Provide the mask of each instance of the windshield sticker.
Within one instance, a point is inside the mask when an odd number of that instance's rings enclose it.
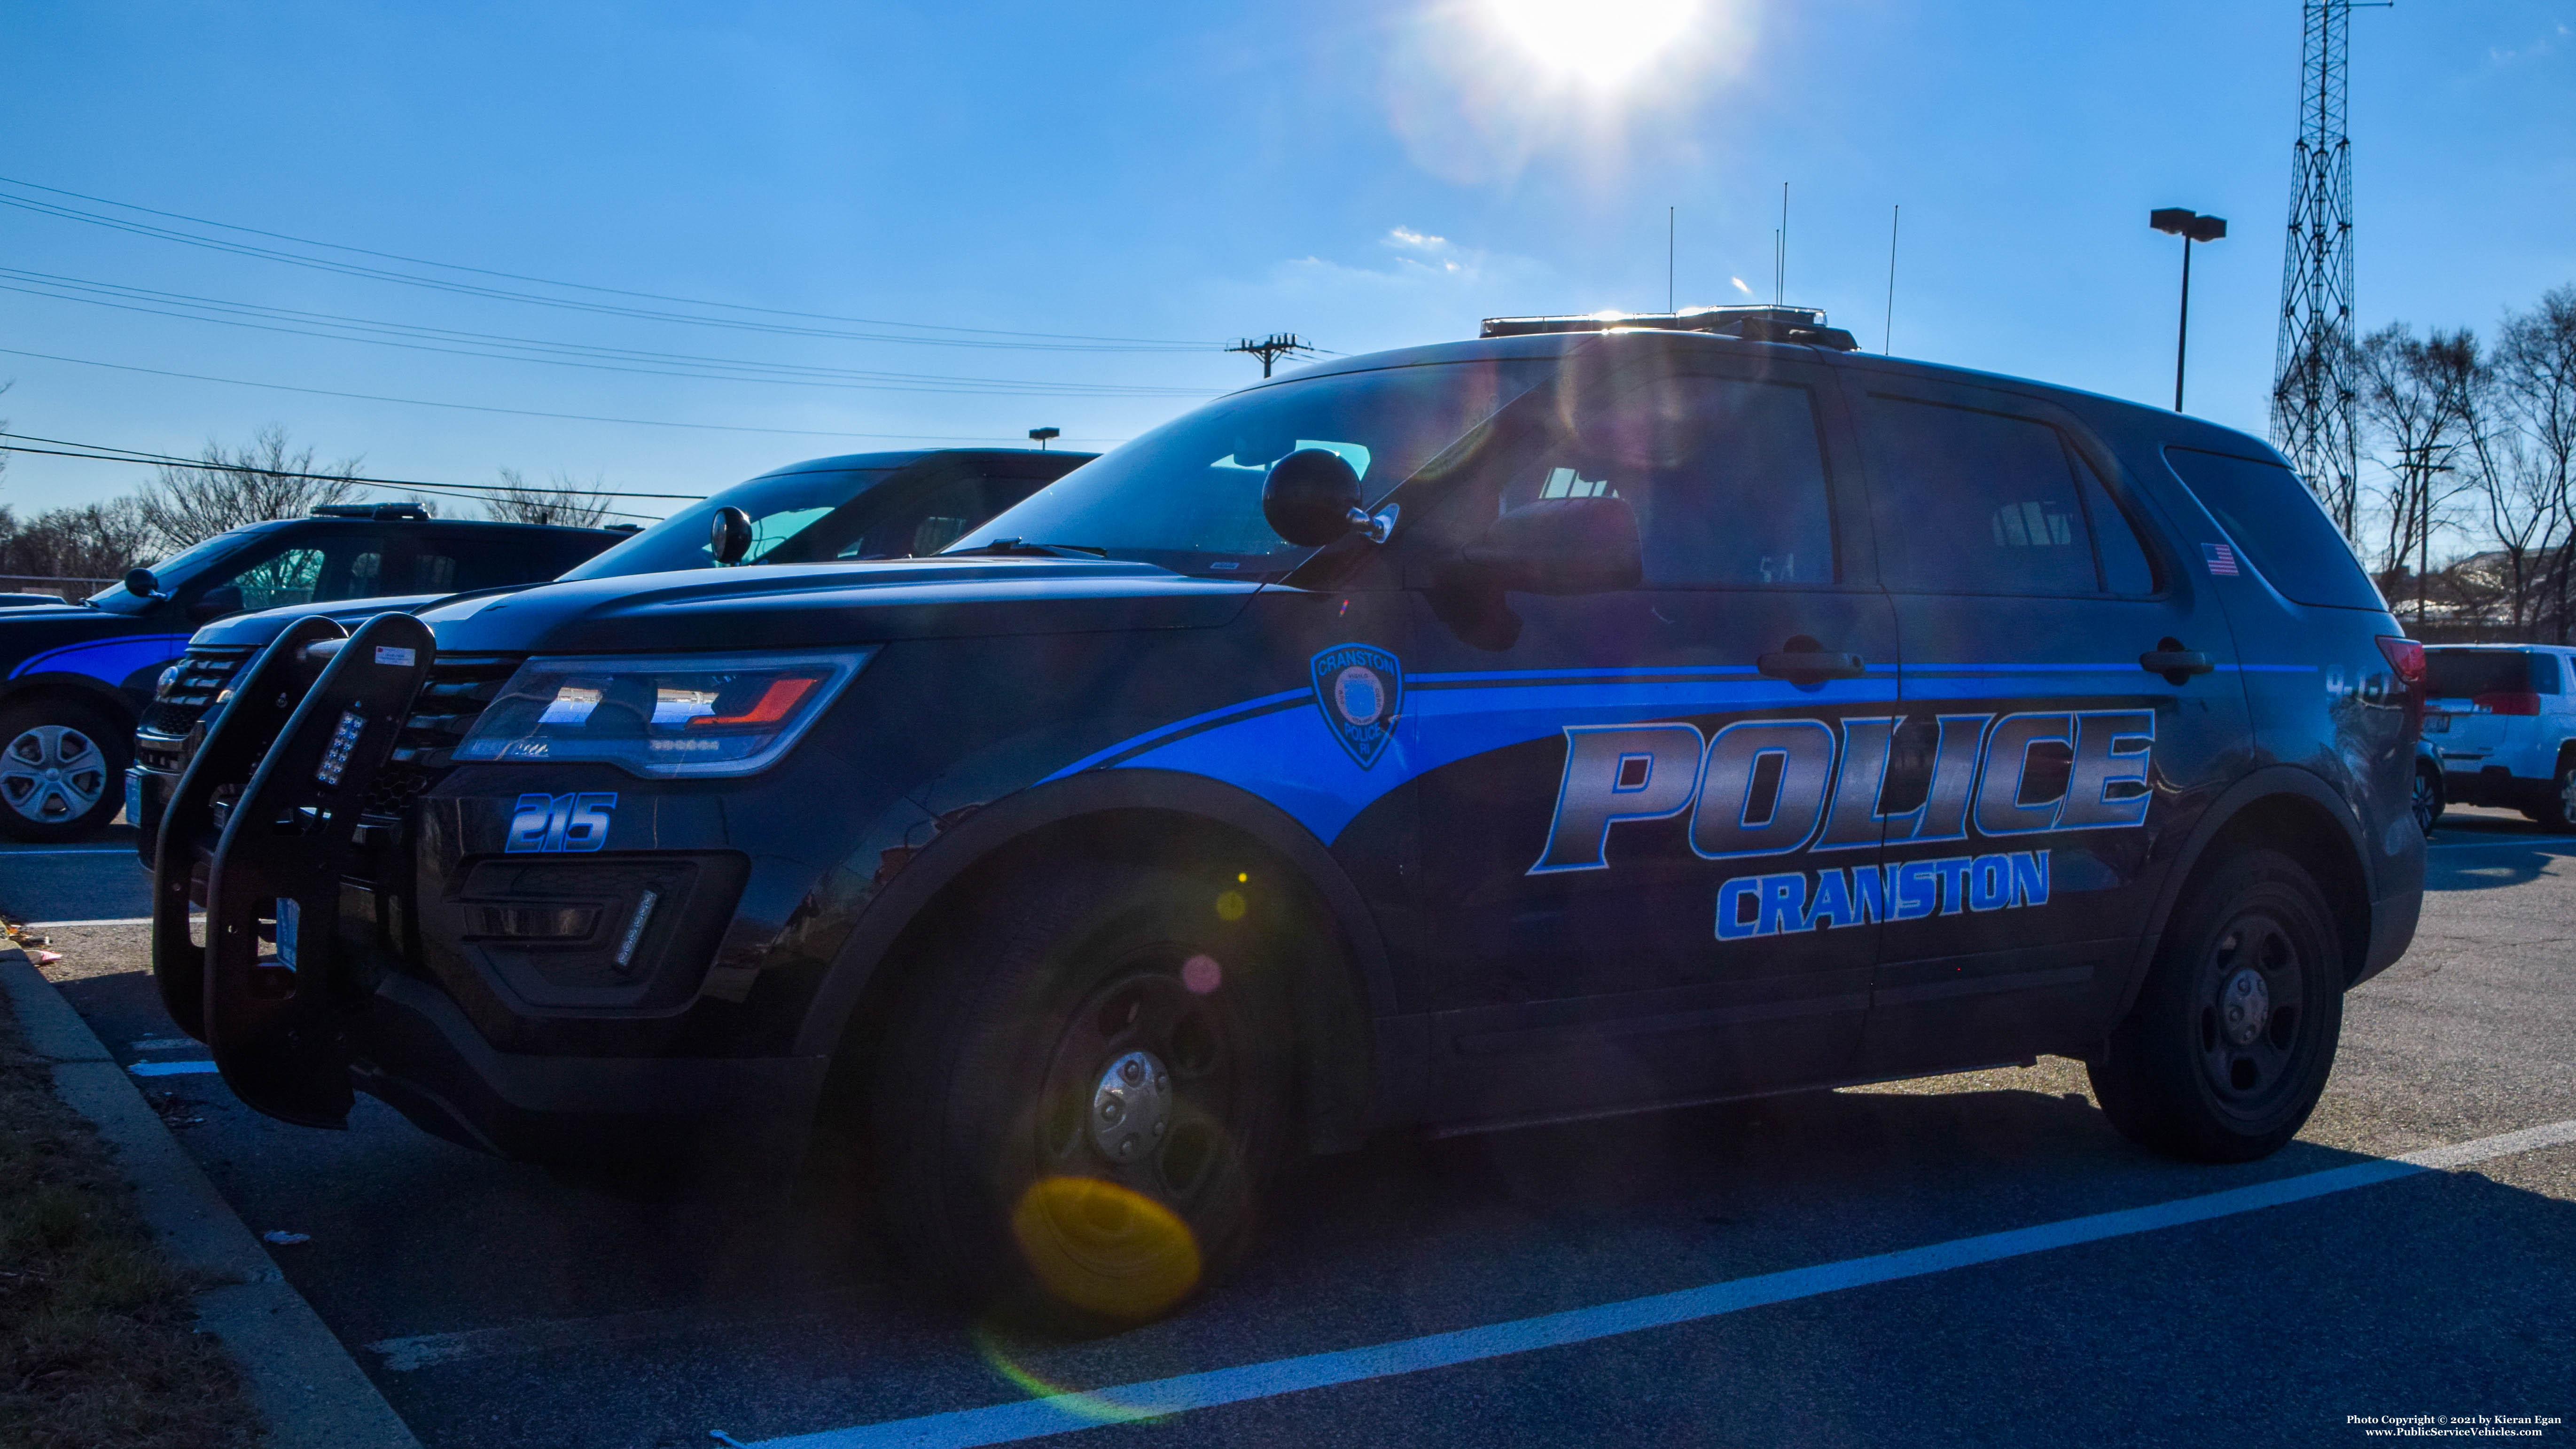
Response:
[[[1310,660],[1315,700],[1333,737],[1363,770],[1370,768],[1382,754],[1401,710],[1402,682],[1400,663],[1393,654],[1370,645],[1351,643],[1320,652]]]

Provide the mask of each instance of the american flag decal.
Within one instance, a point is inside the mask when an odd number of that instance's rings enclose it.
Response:
[[[2231,545],[2223,543],[2204,543],[2203,549],[2208,571],[2213,576],[2238,576],[2240,572],[2238,562]]]

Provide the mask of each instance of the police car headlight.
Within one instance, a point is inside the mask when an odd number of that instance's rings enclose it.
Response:
[[[874,653],[872,649],[824,653],[531,659],[520,668],[453,753],[458,762],[514,763],[605,762],[651,778],[753,774],[779,760]]]

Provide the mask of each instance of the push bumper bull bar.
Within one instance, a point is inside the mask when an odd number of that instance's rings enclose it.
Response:
[[[369,995],[351,979],[338,928],[341,887],[368,787],[386,763],[435,648],[429,627],[410,615],[385,613],[348,636],[328,618],[302,619],[269,645],[242,674],[165,806],[156,847],[152,938],[155,985],[175,1022],[208,1045],[225,1082],[244,1102],[269,1115],[308,1126],[344,1127],[353,1100],[345,1017]],[[194,945],[189,928],[191,879],[202,867],[205,879],[204,946]],[[317,681],[301,688],[313,656],[336,644]],[[240,792],[223,805],[218,794],[237,785]]]

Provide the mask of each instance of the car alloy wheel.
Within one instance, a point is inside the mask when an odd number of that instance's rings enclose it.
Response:
[[[79,729],[61,725],[38,725],[23,730],[0,749],[0,799],[26,820],[48,825],[66,824],[82,818],[98,806],[107,788],[110,765],[100,745]]]

